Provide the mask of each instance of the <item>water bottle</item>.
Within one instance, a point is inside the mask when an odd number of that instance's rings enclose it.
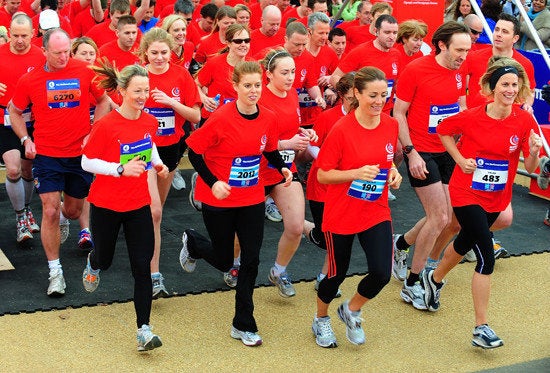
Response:
[[[220,105],[219,104],[221,96],[222,95],[218,94],[212,99],[216,102],[216,108]],[[211,110],[210,109],[206,109],[207,111],[212,112],[216,109]]]

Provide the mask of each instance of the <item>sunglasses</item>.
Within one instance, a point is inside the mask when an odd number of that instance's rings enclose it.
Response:
[[[473,35],[477,35],[482,33],[484,31],[479,31],[472,29],[470,29],[470,31]]]
[[[246,44],[250,43],[251,38],[246,38],[244,39],[235,39],[231,40],[232,43],[239,44],[246,43]]]
[[[193,18],[186,18],[186,20],[188,23],[193,21]]]

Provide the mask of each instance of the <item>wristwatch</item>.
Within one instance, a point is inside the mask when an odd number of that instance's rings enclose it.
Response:
[[[412,145],[407,145],[402,148],[403,153],[407,155],[414,149],[414,146]]]
[[[30,138],[28,135],[24,135],[26,136],[23,136],[20,140],[21,145],[25,145],[24,144],[27,139],[31,139]]]
[[[123,171],[124,173],[124,168],[122,164],[120,164],[117,168],[116,170],[120,177],[121,175],[122,177]]]

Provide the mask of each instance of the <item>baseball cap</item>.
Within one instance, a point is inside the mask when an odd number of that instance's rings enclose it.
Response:
[[[41,12],[39,16],[39,25],[42,30],[48,30],[48,29],[60,27],[59,17],[56,11],[55,11],[51,9],[46,9]]]

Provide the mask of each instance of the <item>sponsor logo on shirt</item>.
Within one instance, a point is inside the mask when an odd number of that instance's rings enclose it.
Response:
[[[393,161],[394,157],[394,149],[392,144],[388,142],[385,148],[385,149],[387,153],[387,161]]]
[[[392,73],[393,75],[397,75],[398,73],[398,68],[396,63],[394,61],[392,64]]]
[[[261,137],[261,141],[260,152],[261,154],[265,149],[265,148],[267,141],[267,135],[265,134]]]
[[[509,141],[511,146],[509,148],[509,153],[511,153],[515,152],[518,148],[519,141],[519,137],[516,135],[512,135]]]
[[[457,88],[459,91],[462,87],[462,75],[459,73],[458,72],[455,76],[455,77],[457,84]]]

